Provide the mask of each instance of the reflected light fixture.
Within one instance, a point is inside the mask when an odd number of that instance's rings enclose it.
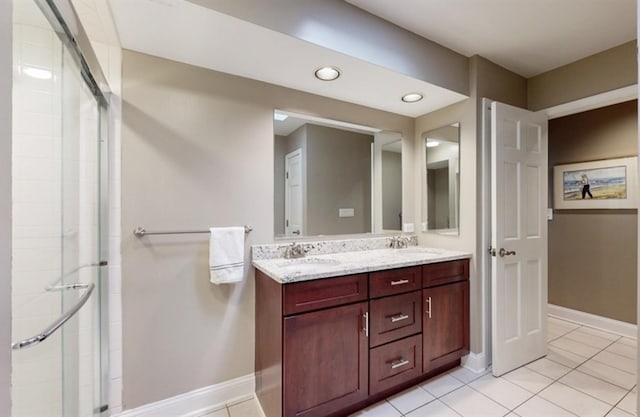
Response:
[[[337,67],[325,66],[327,67],[322,67],[318,69],[314,72],[315,77],[320,80],[327,81],[331,81],[337,79],[340,75],[340,71]]]
[[[274,113],[274,120],[279,121],[283,121],[287,119],[288,117],[288,115],[280,113]]]
[[[417,102],[423,99],[423,95],[419,93],[409,93],[402,96],[402,101],[405,102],[410,103]]]
[[[427,138],[426,145],[426,147],[435,147],[439,146],[440,142],[436,140],[431,138]]]
[[[33,78],[45,80],[52,79],[53,75],[51,71],[44,69],[29,66],[25,66],[23,69],[23,73]]]

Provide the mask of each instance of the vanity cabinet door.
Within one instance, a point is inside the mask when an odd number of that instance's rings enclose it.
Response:
[[[465,355],[469,352],[469,282],[465,281],[452,284],[444,285],[423,290],[423,304],[424,308],[423,325],[423,346],[424,350],[423,359],[423,372],[425,373],[458,359]]]
[[[283,350],[284,366],[283,374],[284,400],[284,417],[324,417],[366,399],[368,395],[368,345],[365,315],[368,311],[368,302],[362,302],[288,317],[284,318],[284,346]]]

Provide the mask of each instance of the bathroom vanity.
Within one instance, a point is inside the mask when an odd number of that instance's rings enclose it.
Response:
[[[404,249],[378,249],[315,255],[297,259],[265,259],[253,261],[256,271],[256,392],[266,417],[315,417],[344,416],[458,365],[469,349],[469,254],[410,246]],[[311,253],[317,244],[309,244]]]

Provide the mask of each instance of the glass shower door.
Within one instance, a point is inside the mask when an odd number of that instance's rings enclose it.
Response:
[[[14,342],[12,360],[12,417],[89,417],[102,415],[106,403],[104,378],[107,370],[105,312],[106,294],[101,274],[105,269],[103,259],[104,198],[101,185],[105,175],[101,151],[106,137],[102,120],[105,112],[87,84],[77,60],[64,37],[55,31],[43,12],[47,2],[14,0],[14,11],[13,199],[12,331]]]

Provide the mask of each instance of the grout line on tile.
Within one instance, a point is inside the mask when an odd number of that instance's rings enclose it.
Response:
[[[585,359],[573,368],[565,364],[548,357],[548,355],[544,357],[551,361],[564,366],[574,369],[574,370],[585,363],[591,359],[592,358],[586,358],[580,355],[578,355],[570,351],[561,348],[556,346],[553,346],[554,349],[563,351],[579,357],[583,359]]]
[[[503,408],[507,409],[508,411],[506,415],[513,411],[516,408],[522,405],[525,401],[516,407],[512,409],[511,409],[505,405],[500,403],[482,392],[481,392],[470,385],[469,384],[465,384],[467,387],[480,394],[497,404]],[[527,401],[535,396],[535,394],[532,394],[527,400]],[[522,387],[517,386],[520,388]]]

